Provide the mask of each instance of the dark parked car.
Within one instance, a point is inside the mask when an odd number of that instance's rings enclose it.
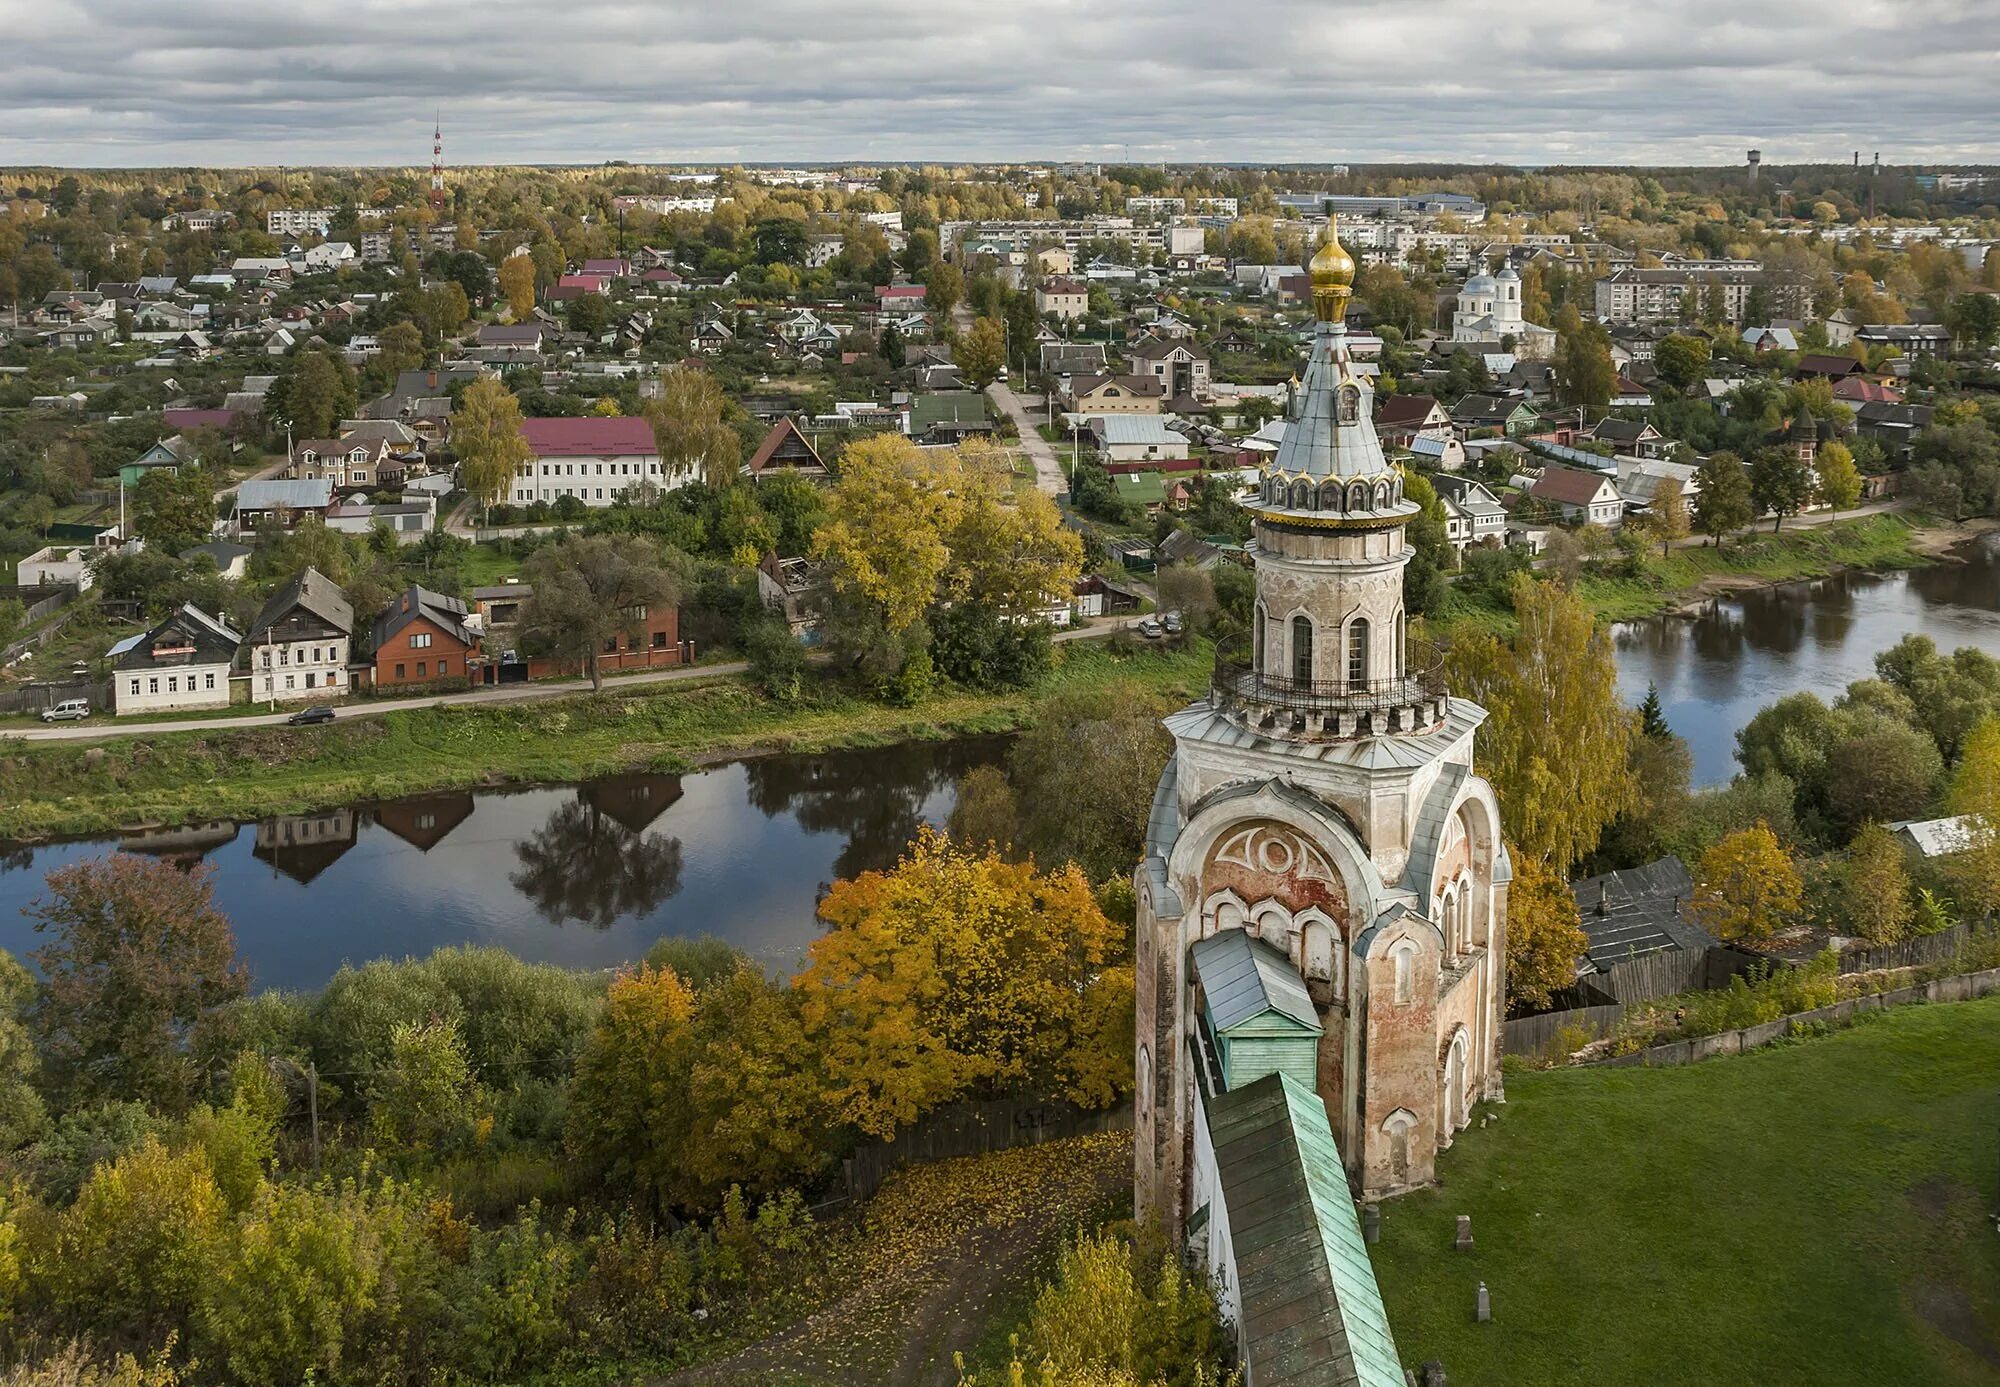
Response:
[[[334,721],[335,713],[333,707],[323,704],[319,704],[296,711],[287,720],[287,725],[313,725]]]

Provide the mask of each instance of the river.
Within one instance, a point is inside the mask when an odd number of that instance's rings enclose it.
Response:
[[[216,902],[232,923],[256,987],[317,988],[344,962],[425,954],[448,943],[497,944],[524,958],[579,968],[608,968],[636,958],[663,935],[722,937],[775,971],[796,967],[817,930],[815,911],[820,894],[836,879],[891,865],[922,822],[942,823],[956,776],[1002,758],[1004,739],[977,738],[817,755],[773,756],[684,775],[626,774],[574,786],[439,794],[244,825],[225,823],[91,840],[0,848],[0,947],[20,958],[42,941],[21,910],[41,894],[47,870],[118,847],[213,865]]]
[[[1959,559],[1900,574],[1848,573],[1820,580],[1757,589],[1709,602],[1693,617],[1660,617],[1613,627],[1620,691],[1633,704],[1643,699],[1649,682],[1657,683],[1667,721],[1690,745],[1696,786],[1724,783],[1735,773],[1734,735],[1759,710],[1787,694],[1809,689],[1830,702],[1851,681],[1874,676],[1873,658],[1911,633],[1929,635],[1945,653],[1968,644],[2000,657],[2000,535],[1988,535],[1955,551]]]
[[[891,864],[921,823],[943,821],[959,774],[1002,759],[1005,739],[984,738],[807,756],[771,756],[683,776],[627,774],[575,786],[440,794],[244,825],[228,823],[83,841],[0,847],[0,948],[22,957],[40,941],[21,911],[41,893],[48,869],[118,847],[214,864],[216,893],[258,987],[316,988],[343,963],[422,954],[449,943],[498,944],[525,958],[583,968],[608,968],[637,958],[659,937],[717,935],[775,971],[796,967],[817,931],[815,904],[832,880]],[[1691,743],[1697,784],[1722,783],[1734,772],[1733,734],[1764,705],[1802,688],[1833,698],[1849,681],[1871,675],[1873,656],[1911,632],[1928,633],[1945,651],[1967,643],[2000,655],[2000,538],[1962,549],[1963,562],[1892,575],[1851,575],[1754,591],[1708,603],[1695,615],[1624,624],[1614,630],[1621,693],[1635,704],[1655,680],[1670,724]]]

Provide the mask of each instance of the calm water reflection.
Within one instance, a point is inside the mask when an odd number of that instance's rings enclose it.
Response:
[[[244,826],[223,823],[83,842],[0,847],[0,947],[20,957],[40,942],[20,910],[40,894],[47,869],[118,847],[216,864],[216,891],[259,986],[314,987],[344,962],[426,953],[446,943],[497,943],[526,958],[594,968],[628,962],[663,935],[720,935],[775,970],[794,966],[817,931],[815,903],[832,880],[891,863],[921,823],[943,820],[957,775],[1002,757],[1000,738],[821,755],[766,758],[683,777],[631,773],[572,787],[432,795]],[[1734,773],[1733,734],[1763,705],[1802,688],[1833,697],[1851,680],[1872,675],[1872,658],[1910,632],[1929,633],[1943,650],[1971,644],[2000,656],[2000,558],[1989,542],[1964,552],[1969,562],[1883,577],[1857,575],[1758,591],[1711,604],[1700,617],[1625,624],[1615,631],[1621,690],[1635,704],[1656,680],[1671,724],[1691,742],[1697,783],[1718,783]]]
[[[1649,680],[1657,683],[1669,723],[1691,744],[1696,784],[1725,782],[1735,771],[1734,735],[1759,709],[1790,693],[1811,689],[1829,701],[1854,679],[1873,677],[1873,657],[1912,633],[1928,634],[1944,652],[1967,644],[2000,656],[2000,561],[1993,536],[1959,551],[1966,561],[1884,576],[1854,574],[1760,590],[1712,603],[1696,618],[1659,618],[1615,627],[1621,692],[1634,703],[1643,698]]]
[[[943,821],[958,774],[1001,758],[1004,741],[988,738],[736,763],[686,777],[631,773],[576,786],[500,792],[447,793],[242,826],[226,823],[87,841],[0,849],[0,946],[19,957],[41,942],[20,910],[40,894],[49,868],[117,848],[215,864],[217,901],[235,924],[240,948],[260,987],[316,987],[344,961],[423,954],[445,943],[493,943],[530,959],[601,968],[636,958],[661,936],[717,934],[776,970],[795,966],[816,931],[815,902],[834,879],[890,864],[921,823]]]

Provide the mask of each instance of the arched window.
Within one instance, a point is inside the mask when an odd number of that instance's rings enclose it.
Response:
[[[1406,659],[1407,655],[1407,629],[1406,614],[1404,610],[1399,609],[1397,615],[1395,656],[1396,654],[1396,677],[1401,678],[1407,675]]]
[[[1348,494],[1347,509],[1351,511],[1360,511],[1367,509],[1367,489],[1365,483],[1356,482],[1351,485]]]
[[[1309,490],[1308,483],[1301,481],[1293,484],[1290,503],[1291,508],[1301,510],[1307,509]]]
[[[1355,386],[1347,385],[1340,388],[1337,398],[1337,422],[1342,425],[1351,425],[1358,422],[1360,410],[1360,392]]]
[[[1323,510],[1336,511],[1340,510],[1341,490],[1338,483],[1330,481],[1322,486],[1320,494],[1320,505]]]
[[[1259,908],[1256,918],[1257,936],[1271,946],[1289,955],[1291,951],[1291,922],[1288,913],[1274,903]]]
[[[1142,1103],[1146,1104],[1151,1099],[1152,1073],[1150,1051],[1146,1045],[1142,1044],[1139,1048],[1137,1071],[1137,1091]]]
[[[1347,645],[1347,680],[1351,686],[1363,685],[1368,679],[1369,655],[1369,622],[1364,618],[1358,618],[1350,624]]]
[[[1337,985],[1335,936],[1332,927],[1321,919],[1314,919],[1304,924],[1302,936],[1302,970],[1307,982],[1320,982]]]
[[[1414,987],[1417,950],[1414,945],[1406,943],[1397,948],[1392,956],[1394,969],[1394,998],[1397,1005],[1408,1005],[1414,1002]]]
[[[1300,683],[1310,683],[1313,677],[1313,625],[1308,617],[1301,615],[1294,618],[1292,624],[1292,643],[1293,679]]]
[[[1266,630],[1268,617],[1260,602],[1256,608],[1254,620],[1253,645],[1253,667],[1256,674],[1262,676],[1268,673],[1266,666]]]

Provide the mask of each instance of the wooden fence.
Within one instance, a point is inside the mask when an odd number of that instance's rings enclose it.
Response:
[[[873,1195],[891,1170],[905,1164],[927,1162],[1039,1144],[1068,1137],[1127,1129],[1133,1116],[1130,1102],[1120,1102],[1107,1109],[1085,1110],[1061,1101],[1003,1100],[953,1105],[931,1113],[890,1141],[861,1147],[843,1160],[841,1177],[831,1199],[815,1208],[826,1208]]]
[[[1886,969],[1924,966],[1950,961],[1972,937],[1973,925],[1963,922],[1946,930],[1905,940],[1893,945],[1847,949],[1841,953],[1840,973],[1849,974]]]
[[[1747,972],[1765,962],[1756,955],[1725,945],[1697,951],[1665,950],[1620,962],[1578,981],[1577,991],[1586,1005],[1614,1004],[1629,1005],[1686,992],[1726,987],[1734,976]]]
[[[69,699],[84,698],[89,700],[94,713],[103,714],[111,711],[111,684],[105,681],[77,680],[57,683],[34,683],[0,693],[0,713],[35,713]]]
[[[1767,1045],[1791,1033],[1795,1027],[1841,1024],[1861,1013],[1905,1004],[1970,1000],[2000,991],[2000,968],[1975,973],[1959,974],[1904,988],[1846,999],[1829,1006],[1787,1016],[1756,1026],[1658,1045],[1627,1055],[1589,1062],[1601,1066],[1669,1067],[1688,1064],[1717,1055],[1734,1054]]]
[[[1574,1008],[1511,1019],[1503,1022],[1503,1053],[1509,1055],[1539,1057],[1549,1053],[1559,1033],[1566,1029],[1588,1031],[1588,1038],[1595,1038],[1606,1032],[1620,1020],[1627,1009],[1622,1003]]]

